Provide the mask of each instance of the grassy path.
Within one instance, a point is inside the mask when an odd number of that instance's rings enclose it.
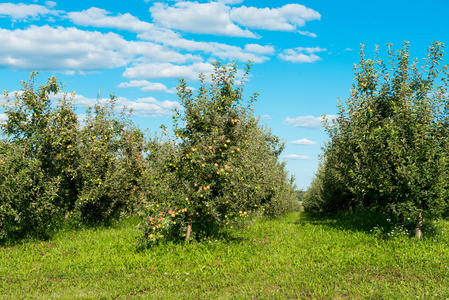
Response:
[[[232,239],[182,245],[163,245],[141,252],[134,251],[138,232],[135,221],[130,220],[110,229],[60,232],[51,242],[31,242],[21,245],[0,248],[0,299],[131,299],[135,298],[162,299],[444,299],[449,298],[449,235],[445,232],[422,241],[404,236],[385,239],[361,230],[352,230],[339,226],[339,220],[312,220],[303,213],[292,213],[275,220],[263,219],[248,229],[232,232]]]

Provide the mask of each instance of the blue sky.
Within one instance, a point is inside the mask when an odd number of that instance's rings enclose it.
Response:
[[[434,39],[447,44],[449,35],[449,3],[445,0],[418,1],[414,0],[342,1],[325,0],[303,1],[224,0],[210,1],[162,1],[140,0],[116,1],[31,1],[0,2],[0,89],[11,92],[20,90],[20,80],[26,80],[31,70],[39,70],[39,82],[54,74],[67,85],[63,91],[76,93],[75,101],[81,114],[85,107],[94,103],[100,88],[103,98],[112,93],[119,97],[119,104],[134,108],[134,120],[142,128],[154,133],[161,124],[171,125],[171,108],[180,107],[174,90],[179,78],[185,78],[192,87],[197,86],[198,73],[211,74],[213,61],[229,62],[235,59],[242,66],[249,58],[255,62],[244,93],[249,97],[254,91],[260,94],[254,111],[277,135],[286,140],[286,149],[281,157],[287,162],[287,169],[295,176],[298,188],[307,188],[318,165],[321,148],[328,138],[320,124],[320,115],[334,115],[337,111],[335,99],[348,97],[353,78],[352,67],[359,59],[360,44],[366,44],[366,56],[371,57],[376,44],[380,46],[380,53],[384,56],[387,42],[398,50],[404,41],[410,41],[412,56],[423,58],[429,45]],[[0,109],[0,119],[5,117]]]

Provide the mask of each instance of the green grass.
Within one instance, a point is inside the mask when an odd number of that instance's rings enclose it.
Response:
[[[136,251],[137,220],[123,220],[110,228],[61,231],[50,241],[29,241],[22,244],[0,248],[0,298],[5,299],[128,299],[132,298],[167,299],[443,299],[449,298],[449,236],[444,229],[449,223],[441,221],[426,229],[427,237],[420,241],[403,234],[392,237],[388,235],[394,228],[394,224],[384,218],[377,219],[372,215],[355,215],[343,214],[337,217],[318,218],[302,213],[290,213],[278,219],[262,219],[249,228],[231,231],[228,238],[188,244],[166,244],[142,251]]]

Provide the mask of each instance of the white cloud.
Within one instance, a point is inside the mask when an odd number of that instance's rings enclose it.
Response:
[[[159,3],[155,3],[150,9],[151,15],[155,23],[160,24],[165,27],[178,30],[185,32],[240,37],[256,38],[256,35],[248,30],[244,30],[233,23],[229,14],[230,8],[223,3],[215,2],[202,3],[182,1],[176,3],[171,7],[165,4]]]
[[[292,118],[288,117],[284,120],[283,124],[295,127],[312,128],[321,128],[322,126],[323,117],[322,116],[318,117],[310,116],[297,116],[299,117]],[[327,115],[326,117],[328,121],[328,122],[335,118],[337,116],[333,115]]]
[[[127,68],[123,74],[124,77],[131,78],[184,78],[193,80],[198,78],[199,73],[202,73],[206,75],[213,73],[214,69],[213,65],[209,63],[197,63],[190,65],[176,65],[168,63],[149,63],[147,64],[141,64],[131,67]]]
[[[165,42],[175,40],[181,39],[180,35],[169,29],[160,27],[148,22],[142,21],[128,13],[113,16],[110,12],[103,9],[93,7],[79,12],[72,12],[67,14],[67,18],[71,20],[74,24],[84,26],[92,26],[100,28],[111,28],[121,30],[125,30],[137,33],[139,33],[138,38],[149,40],[164,44]]]
[[[74,23],[78,25],[87,26],[91,26],[107,28],[113,28],[132,31],[133,32],[143,32],[147,31],[152,30],[154,26],[149,23],[141,21],[137,18],[133,16],[128,13],[124,14],[120,14],[116,16],[110,16],[111,13],[103,9],[92,7],[84,11],[78,12],[73,12],[67,13],[67,17]]]
[[[345,48],[344,51],[353,51],[353,49],[349,48]]]
[[[135,115],[144,116],[157,117],[167,115],[171,115],[174,109],[182,110],[182,106],[178,102],[165,100],[166,101],[159,101],[151,96],[146,98],[140,98],[136,100],[138,101],[122,100],[118,104],[127,106],[128,108],[132,108]]]
[[[304,138],[304,139],[297,140],[295,141],[290,142],[295,145],[317,145],[317,143]]]
[[[0,17],[9,17],[15,20],[25,19],[30,18],[38,18],[39,16],[52,15],[57,15],[58,13],[57,11],[49,9],[49,8],[44,6],[33,4],[28,5],[21,3],[16,4],[12,3],[0,3]]]
[[[128,82],[123,82],[118,85],[119,88],[138,87],[143,91],[148,92],[159,92],[174,93],[174,91],[172,88],[171,90],[167,88],[164,84],[160,83],[148,82],[150,81],[144,80],[132,80]]]
[[[221,3],[233,5],[242,3],[245,0],[218,0],[216,1]]]
[[[312,38],[316,38],[317,36],[316,34],[308,31],[304,31],[298,30],[298,33],[301,35],[312,37]]]
[[[133,115],[137,116],[156,117],[171,115],[174,108],[181,110],[183,109],[181,105],[176,101],[160,101],[152,97],[139,98],[135,101],[122,97],[118,97],[115,109],[116,108],[118,112],[125,106],[130,109],[133,109]],[[97,103],[97,98],[90,98],[80,95],[75,95],[74,99],[74,103],[79,106],[85,107],[92,106]],[[111,100],[107,98],[102,98],[99,102],[107,102]]]
[[[190,60],[198,60],[199,58],[190,54],[184,55],[154,43],[141,41],[128,41],[114,33],[105,33],[80,30],[76,28],[52,27],[46,25],[41,27],[33,26],[23,30],[12,30],[0,29],[0,66],[15,69],[34,69],[68,71],[88,71],[125,66],[137,60],[141,62],[149,62],[153,61],[183,63]]]
[[[56,2],[52,1],[45,1],[45,5],[50,8],[52,8],[56,6],[57,4]]]
[[[313,53],[318,52],[328,51],[326,50],[328,49],[318,47],[296,47],[298,48],[284,50],[283,52],[279,54],[279,58],[283,60],[288,61],[295,63],[312,63],[321,60],[321,58],[315,54]]]
[[[275,51],[274,47],[269,45],[265,46],[264,46],[257,44],[247,44],[244,46],[244,50],[248,52],[262,54],[273,54]]]
[[[211,42],[213,43],[208,43],[212,48],[210,53],[215,56],[221,59],[245,61],[251,60],[256,63],[261,63],[269,60],[269,57],[260,54],[271,54],[275,50],[270,46],[264,46],[253,44],[249,44],[251,46],[245,45],[245,49],[239,48],[241,47]]]
[[[302,53],[298,53],[296,52],[292,49],[287,49],[282,52],[279,56],[282,60],[289,61],[295,63],[312,63],[320,60],[322,59],[318,56],[314,54],[308,55]]]
[[[261,63],[266,61],[270,58],[267,55],[274,53],[274,48],[271,46],[264,46],[256,44],[247,44],[243,50],[241,47],[215,42],[201,42],[184,39],[179,36],[178,37],[168,38],[164,36],[158,36],[158,37],[148,33],[142,33],[137,36],[144,40],[148,40],[160,43],[170,47],[191,51],[199,51],[213,55],[215,59],[247,61],[251,59],[256,63]]]
[[[311,160],[312,158],[306,156],[294,154],[289,154],[282,157],[284,159],[301,160]]]
[[[162,44],[169,47],[181,49],[189,51],[201,51],[205,53],[212,54],[216,59],[245,61],[252,60],[257,63],[263,62],[269,59],[266,55],[275,53],[273,46],[265,46],[254,44],[247,44],[244,49],[237,46],[233,46],[221,43],[211,42],[199,42],[182,38],[179,34],[169,29],[160,27],[150,23],[142,21],[128,13],[126,14],[114,16],[109,12],[105,10],[97,8],[92,8],[79,12],[68,13],[68,17],[74,24],[85,26],[93,26],[101,28],[113,28],[121,30],[126,30],[138,33],[137,38]]]
[[[312,54],[316,52],[320,52],[327,51],[327,49],[326,48],[316,47],[298,47],[293,49],[300,52],[305,52],[309,54]]]
[[[305,25],[306,21],[318,20],[322,17],[318,12],[299,4],[288,4],[278,8],[261,8],[241,6],[237,8],[233,8],[230,13],[232,20],[248,28],[262,29],[269,30],[292,31],[297,28]]]

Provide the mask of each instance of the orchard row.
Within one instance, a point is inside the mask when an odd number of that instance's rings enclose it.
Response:
[[[149,137],[131,121],[130,112],[125,109],[117,113],[115,95],[107,103],[99,101],[88,110],[82,124],[76,115],[72,95],[66,95],[53,106],[50,96],[61,92],[61,85],[55,77],[49,78],[46,84],[35,88],[36,71],[31,74],[29,81],[23,83],[23,90],[10,100],[6,92],[4,107],[7,120],[1,125],[2,137],[0,144],[0,237],[3,241],[31,236],[47,236],[65,222],[81,222],[90,224],[105,223],[124,215],[137,215],[141,217],[141,246],[162,240],[174,240],[196,238],[211,234],[223,226],[230,226],[235,219],[245,218],[254,213],[276,216],[284,212],[298,209],[298,202],[293,184],[278,157],[284,145],[270,130],[259,125],[251,107],[255,96],[248,101],[243,100],[243,85],[250,69],[248,64],[239,85],[235,85],[236,65],[222,65],[216,62],[212,85],[207,85],[204,76],[200,76],[201,85],[196,96],[181,79],[178,89],[178,97],[184,109],[173,113],[173,135],[165,131],[162,135]]]

